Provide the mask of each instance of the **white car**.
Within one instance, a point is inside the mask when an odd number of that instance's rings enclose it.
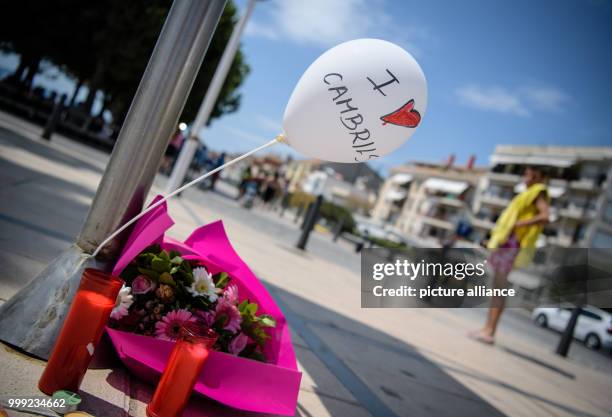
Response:
[[[579,317],[574,330],[574,338],[581,340],[589,349],[598,349],[603,348],[608,349],[612,348],[612,314],[595,307],[588,306],[584,307]],[[548,307],[540,307],[533,310],[532,317],[537,325],[541,327],[547,327],[559,331],[564,331],[570,318],[572,309],[567,307],[554,308]]]

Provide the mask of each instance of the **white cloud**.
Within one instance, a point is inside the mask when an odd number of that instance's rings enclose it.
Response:
[[[234,137],[239,138],[251,144],[259,146],[264,144],[272,139],[271,137],[266,137],[255,134],[249,131],[234,127],[229,126],[224,128],[227,133]]]
[[[275,119],[273,119],[261,114],[256,114],[255,117],[256,122],[258,123],[260,127],[266,130],[276,134],[280,133],[282,130],[282,126],[280,122]]]
[[[569,97],[567,94],[555,88],[541,87],[530,87],[522,90],[522,92],[526,99],[535,109],[553,112],[558,112],[562,110],[564,103],[568,101]]]
[[[392,17],[383,10],[384,0],[276,0],[272,2],[264,2],[257,6],[268,16],[265,23],[261,20],[251,20],[246,29],[247,35],[264,37],[270,39],[284,39],[303,44],[311,44],[328,47],[344,41],[362,37],[381,37],[401,44],[414,52],[414,40],[421,40],[429,37],[428,31],[423,27],[404,22],[394,24]]]
[[[569,99],[569,96],[560,90],[552,87],[520,87],[513,90],[497,86],[489,87],[484,87],[476,85],[467,85],[456,90],[455,93],[462,103],[468,106],[482,110],[527,117],[538,111],[553,112],[561,111],[563,103]]]
[[[265,25],[261,24],[254,20],[250,20],[245,29],[246,35],[266,38],[271,39],[278,39],[279,35],[278,31],[274,28],[269,26],[270,25]]]

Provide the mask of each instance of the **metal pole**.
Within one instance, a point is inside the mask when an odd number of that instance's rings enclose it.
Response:
[[[206,125],[234,59],[236,53],[238,49],[241,36],[255,5],[256,0],[249,0],[246,10],[235,27],[217,67],[198,112],[195,120],[190,130],[189,136],[182,147],[167,184],[166,189],[167,194],[182,185],[192,160],[197,150],[199,142],[198,135],[201,129]]]
[[[103,239],[129,219],[140,212],[170,138],[176,127],[179,118],[225,5],[225,0],[192,1],[188,0],[177,0],[172,8],[131,106],[108,165],[85,223],[76,243],[85,251],[91,253]],[[103,257],[114,257],[121,246],[120,238],[101,252]]]
[[[25,287],[0,307],[0,339],[37,356],[47,358],[60,329],[85,267],[95,265],[95,261],[86,259],[85,253],[92,253],[96,246],[127,220],[140,212],[170,137],[176,125],[225,5],[225,0],[210,0],[206,1],[176,0],[172,6],[131,106],[85,222],[76,243],[66,250]],[[119,235],[102,253],[101,258],[112,262],[121,248],[125,235]]]
[[[345,218],[343,216],[337,223],[334,231],[333,238],[333,242],[336,242],[342,234],[343,230],[343,227],[345,222]]]
[[[577,323],[579,317],[582,310],[581,307],[577,307],[572,310],[570,318],[559,341],[558,345],[556,349],[556,353],[561,356],[566,357],[567,355],[573,339],[575,327]]]
[[[314,227],[319,216],[319,212],[323,201],[323,195],[319,194],[316,199],[309,214],[306,219],[306,224],[296,245],[297,249],[306,250],[306,246],[310,235]]]
[[[304,216],[301,224],[300,229],[303,230],[305,229],[313,212],[313,211],[315,203],[314,201],[308,204],[306,208]]]

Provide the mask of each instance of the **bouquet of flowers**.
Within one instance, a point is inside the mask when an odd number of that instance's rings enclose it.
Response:
[[[238,289],[227,272],[220,272],[213,275],[197,261],[184,260],[177,250],[169,251],[162,249],[160,245],[152,245],[140,253],[123,271],[120,276],[126,283],[119,294],[119,301],[111,314],[110,327],[121,330],[172,341],[178,339],[181,327],[188,326],[213,329],[219,337],[213,349],[224,352],[266,362],[262,351],[266,342],[270,337],[264,328],[274,328],[277,322],[270,314],[258,314],[258,305],[248,300],[239,301]]]
[[[121,276],[126,283],[119,295],[106,330],[121,360],[132,373],[153,383],[160,377],[182,325],[213,329],[219,337],[205,364],[195,386],[195,391],[235,408],[263,413],[294,415],[301,378],[285,317],[267,290],[233,248],[220,220],[196,229],[183,243],[163,235],[174,223],[163,204],[143,216],[135,225],[113,270],[113,274]]]

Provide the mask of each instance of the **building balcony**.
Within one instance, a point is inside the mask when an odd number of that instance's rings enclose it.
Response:
[[[452,207],[459,208],[463,208],[466,204],[462,201],[457,199],[442,197],[437,199],[439,203],[440,204]]]
[[[583,178],[578,180],[568,182],[571,189],[580,191],[597,192],[601,189],[596,185],[595,180],[586,178]]]
[[[595,215],[595,211],[592,209],[587,209],[579,207],[573,206],[569,206],[559,210],[559,216],[577,220],[584,220],[586,221],[592,219]]]
[[[421,214],[420,219],[423,223],[433,227],[439,228],[447,230],[453,231],[455,230],[455,226],[450,222],[446,220],[427,216],[422,215]]]
[[[505,207],[510,203],[510,199],[505,198],[501,197],[484,194],[481,197],[481,203],[486,204],[498,207]]]
[[[501,183],[506,184],[512,185],[517,183],[521,181],[521,177],[518,175],[506,173],[488,172],[487,176],[491,182]]]
[[[471,220],[471,223],[474,227],[486,230],[492,230],[495,224],[488,220],[475,218]]]
[[[567,235],[559,235],[555,236],[549,236],[546,240],[548,244],[558,246],[564,247],[568,247],[572,246],[572,237]]]
[[[443,205],[449,207],[461,209],[466,207],[466,203],[461,200],[454,198],[442,197],[430,196],[425,199],[422,204],[429,209],[430,209],[439,205]]]

